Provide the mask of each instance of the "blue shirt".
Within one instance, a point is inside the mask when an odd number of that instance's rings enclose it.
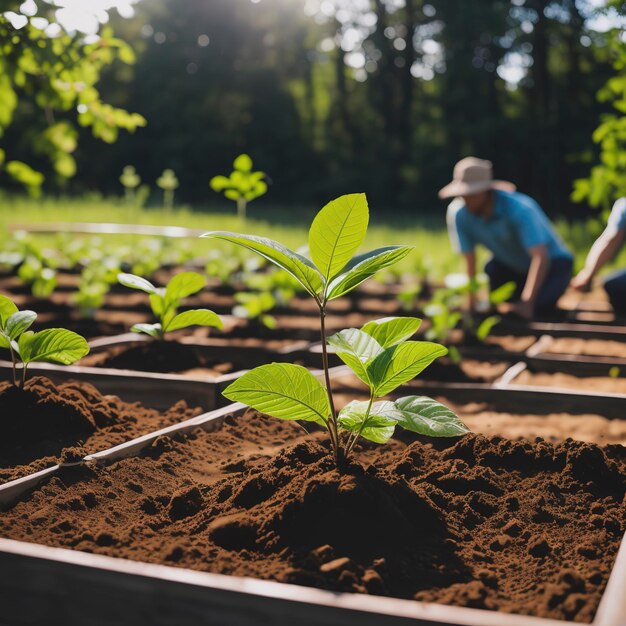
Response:
[[[551,223],[536,201],[521,193],[494,190],[495,200],[492,214],[487,218],[474,215],[468,210],[461,199],[457,199],[448,206],[447,219],[450,238],[456,249],[463,253],[472,252],[477,244],[481,244],[491,251],[495,259],[521,274],[527,273],[530,265],[530,257],[528,249],[541,244],[546,245],[550,259],[565,258],[571,259],[572,255],[554,229]]]
[[[622,230],[626,229],[626,197],[622,197],[615,202],[609,217],[607,226],[614,231]]]

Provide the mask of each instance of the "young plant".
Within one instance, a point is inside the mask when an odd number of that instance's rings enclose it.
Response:
[[[165,211],[169,212],[173,209],[174,193],[179,186],[179,182],[173,170],[171,169],[165,169],[157,180],[157,186],[163,190],[163,206]]]
[[[487,285],[487,279],[486,275],[481,275],[470,281],[466,274],[451,273],[445,277],[445,287],[436,291],[433,300],[423,308],[432,325],[425,334],[428,339],[438,341],[448,346],[449,356],[453,363],[458,364],[462,358],[456,346],[450,345],[452,333],[462,321],[465,341],[484,343],[494,327],[502,320],[499,315],[490,315],[486,317],[478,315],[473,311],[464,316],[460,309],[467,294],[478,296],[481,289]],[[489,308],[507,300],[511,297],[516,287],[515,282],[507,282],[489,293],[489,300],[483,308]]]
[[[23,387],[26,379],[28,365],[33,362],[49,362],[70,365],[84,356],[89,352],[89,347],[85,339],[79,335],[69,330],[58,328],[47,329],[36,333],[28,330],[37,317],[36,313],[30,310],[18,311],[17,306],[6,296],[0,295],[0,348],[7,348],[11,354],[13,382],[17,387]],[[21,370],[17,367],[21,363]]]
[[[243,153],[237,157],[233,163],[234,170],[229,177],[219,175],[212,178],[210,182],[211,188],[217,192],[223,192],[225,197],[237,203],[237,213],[240,220],[245,221],[246,215],[247,203],[265,194],[268,188],[267,183],[263,180],[266,176],[264,172],[260,171],[252,172],[253,162],[249,155]]]
[[[158,288],[144,278],[133,274],[121,273],[117,276],[119,283],[127,287],[143,291],[149,295],[151,309],[159,323],[148,324],[142,323],[133,325],[131,331],[147,334],[158,339],[164,339],[166,333],[196,325],[222,329],[223,325],[219,315],[207,309],[192,309],[177,314],[177,310],[183,299],[200,291],[206,284],[206,279],[201,275],[195,272],[183,272],[176,275],[170,280],[165,288]]]
[[[350,329],[334,336],[331,341],[339,355],[370,388],[370,402],[352,403],[339,414],[335,409],[329,373],[325,319],[327,302],[349,292],[378,271],[395,263],[408,254],[412,248],[405,246],[388,246],[354,257],[365,237],[370,217],[365,194],[353,194],[340,197],[327,205],[316,215],[309,232],[309,248],[311,260],[270,239],[221,231],[206,233],[202,236],[230,241],[256,252],[293,276],[317,303],[320,314],[320,328],[325,387],[305,368],[294,364],[274,363],[251,370],[227,388],[223,394],[231,400],[243,402],[262,412],[283,419],[313,421],[327,428],[335,464],[341,466],[361,435],[372,440],[386,441],[397,423],[419,425],[423,432],[453,434],[446,425],[454,423],[457,435],[467,431],[448,409],[429,399],[412,397],[399,403],[373,403],[376,399],[389,393],[415,376],[436,358],[447,352],[445,347],[426,342],[405,341],[417,328],[419,321],[412,318],[398,318],[371,323],[360,329]]]
[[[128,165],[123,168],[123,172],[119,178],[120,182],[125,190],[125,196],[127,204],[131,207],[135,207],[135,192],[141,183],[141,178],[137,173],[135,167],[131,165]]]

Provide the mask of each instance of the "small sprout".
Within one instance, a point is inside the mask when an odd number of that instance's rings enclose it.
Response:
[[[58,328],[47,329],[36,333],[29,330],[38,315],[34,312],[29,310],[19,311],[14,303],[6,296],[0,295],[0,348],[5,348],[10,351],[12,362],[13,383],[19,387],[23,387],[26,379],[28,365],[32,362],[49,362],[70,365],[86,355],[90,351],[86,340],[79,335],[69,330]],[[21,371],[17,368],[21,362]]]
[[[408,340],[417,330],[421,320],[414,318],[389,318],[368,323],[360,329],[350,328],[334,335],[327,340],[338,355],[369,388],[369,402],[351,402],[338,413],[335,408],[330,380],[325,323],[326,308],[329,301],[344,295],[381,270],[394,264],[408,254],[412,248],[405,246],[389,246],[355,256],[365,237],[369,219],[368,205],[364,193],[341,196],[327,205],[316,215],[309,232],[310,259],[270,239],[222,231],[205,233],[204,237],[226,240],[256,252],[290,274],[318,304],[325,387],[304,367],[286,363],[274,363],[253,369],[231,384],[223,393],[230,400],[244,402],[257,410],[282,419],[314,421],[327,429],[334,460],[338,468],[342,465],[360,437],[381,443],[387,441],[398,424],[413,431],[434,436],[459,436],[469,431],[451,411],[428,397],[412,396],[394,401],[376,401],[416,376],[435,359],[447,353],[446,347],[433,343]]]
[[[173,170],[171,169],[165,169],[160,177],[156,181],[158,187],[163,190],[163,205],[165,210],[169,212],[173,209],[174,193],[179,186],[179,182]]]
[[[223,323],[217,314],[207,309],[195,309],[176,313],[183,299],[196,293],[203,289],[206,284],[206,279],[201,275],[195,272],[183,272],[176,275],[170,280],[165,288],[157,288],[149,281],[137,275],[125,273],[118,274],[118,282],[127,287],[139,290],[149,294],[150,304],[153,313],[160,322],[151,324],[140,323],[135,325],[130,329],[134,332],[144,333],[158,339],[163,339],[166,333],[195,325],[223,329]]]
[[[123,168],[123,172],[119,179],[125,190],[125,195],[128,206],[134,207],[136,203],[135,195],[135,191],[141,183],[141,178],[137,173],[135,167],[131,165],[128,165]]]
[[[239,292],[235,294],[235,299],[238,304],[234,307],[232,312],[234,316],[245,319],[257,321],[267,328],[272,329],[276,328],[276,319],[267,313],[277,305],[276,299],[271,291],[264,291],[262,292]]]
[[[610,368],[608,373],[610,378],[616,378],[620,377],[621,371],[619,367],[618,366],[614,366]]]
[[[234,170],[229,177],[219,175],[212,178],[210,182],[211,188],[217,192],[223,192],[225,197],[237,203],[237,213],[240,220],[245,221],[246,215],[247,203],[265,194],[268,190],[268,186],[265,180],[266,176],[264,172],[260,171],[252,172],[253,162],[249,155],[243,153],[237,157],[233,163]]]

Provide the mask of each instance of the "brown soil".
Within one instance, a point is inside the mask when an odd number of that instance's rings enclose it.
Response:
[[[604,392],[626,394],[626,378],[616,377],[580,377],[562,373],[534,373],[524,370],[511,384],[545,386],[543,387],[574,389],[579,391],[594,392]]]
[[[7,383],[0,383],[0,403],[4,417],[3,436],[0,440],[0,483],[12,480],[63,461],[67,461],[114,446],[139,436],[179,422],[199,414],[202,410],[189,408],[184,401],[180,401],[163,414],[135,403],[129,404],[112,395],[103,395],[93,386],[84,382],[70,381],[55,386],[49,379],[42,377],[32,377],[26,384],[23,390]]]
[[[431,440],[407,437],[384,446],[361,449],[352,464],[339,473],[331,465],[322,433],[305,434],[297,424],[264,418],[251,412],[239,420],[229,418],[215,434],[198,429],[186,437],[160,437],[137,458],[123,459],[105,467],[66,468],[0,517],[0,534],[13,539],[207,571],[260,578],[341,591],[384,595],[587,622],[593,618],[618,548],[625,524],[626,456],[621,446],[604,447],[571,441],[556,445],[541,440],[516,442],[470,434],[459,440]]]
[[[480,361],[471,359],[462,359],[459,364],[454,364],[448,359],[443,358],[434,362],[419,376],[423,380],[446,382],[466,382],[485,383],[492,382],[504,374],[509,367],[509,363]]]
[[[486,402],[474,402],[460,403],[446,397],[437,397],[439,401],[453,409],[463,420],[472,431],[488,436],[498,436],[512,439],[541,437],[552,442],[561,442],[571,437],[577,440],[601,445],[614,444],[626,445],[626,420],[610,419],[598,414],[592,414],[541,411],[535,408],[533,413],[521,407],[514,411],[509,405],[506,409]],[[364,385],[353,376],[348,375],[333,379],[334,398],[337,406],[341,407],[353,400],[367,400],[369,396]],[[430,395],[428,381],[419,381],[409,390],[405,389],[397,392],[401,395]]]
[[[600,415],[592,414],[572,415],[568,413],[550,413],[542,415],[521,412],[517,413],[503,411],[491,410],[483,404],[456,405],[445,398],[439,400],[455,410],[471,430],[487,436],[500,436],[512,439],[541,437],[554,443],[563,441],[569,438],[581,441],[602,445],[613,444],[626,446],[626,421],[616,419],[612,420]]]
[[[537,340],[534,336],[496,335],[489,335],[484,343],[488,346],[500,349],[504,351],[521,353],[526,351]]]
[[[551,354],[564,354],[593,356],[612,357],[626,359],[626,343],[618,341],[591,339],[567,338],[555,338],[545,351]]]
[[[209,379],[213,379],[239,369],[243,369],[244,365],[219,358],[209,358],[189,345],[182,344],[176,341],[155,341],[136,345],[123,345],[111,347],[105,351],[93,352],[81,360],[80,365],[84,366],[135,370],[147,372],[186,374]]]

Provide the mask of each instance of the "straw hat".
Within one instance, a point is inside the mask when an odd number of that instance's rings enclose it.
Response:
[[[444,187],[438,192],[441,199],[474,194],[491,189],[497,189],[510,192],[517,190],[515,185],[507,181],[493,180],[492,165],[491,161],[479,159],[475,157],[466,157],[457,163],[454,168],[453,175],[453,181]]]

